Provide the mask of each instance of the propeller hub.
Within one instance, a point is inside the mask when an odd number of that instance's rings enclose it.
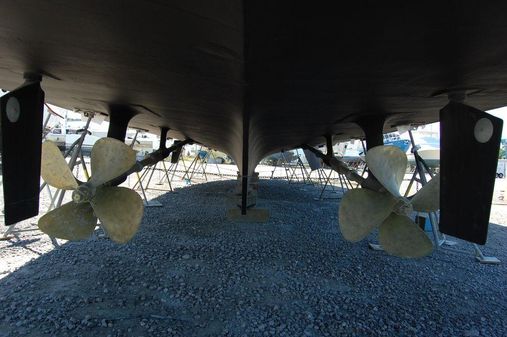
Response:
[[[409,216],[411,215],[413,211],[413,207],[409,200],[408,199],[403,197],[399,197],[398,200],[397,204],[393,207],[393,212],[399,215]]]
[[[91,185],[85,183],[85,184],[80,185],[77,189],[73,191],[72,198],[75,203],[80,203],[89,202],[95,193],[95,188]]]

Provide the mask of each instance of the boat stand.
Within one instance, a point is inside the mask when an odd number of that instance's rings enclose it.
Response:
[[[287,159],[283,151],[281,152],[282,158],[282,164],[285,170],[287,180],[289,184],[294,183],[298,183],[313,184],[309,174],[302,160],[298,149],[296,149],[296,163],[290,163]],[[299,176],[299,170],[302,173]]]
[[[321,168],[314,171],[317,171],[319,184],[321,186],[321,190],[318,198],[313,199],[317,201],[322,200],[340,200],[347,190],[355,188],[354,187],[348,178],[341,174],[329,168],[329,173],[327,173],[325,168]],[[324,194],[326,192],[335,193],[337,194],[340,193],[343,195],[339,197],[325,197]],[[340,185],[341,191],[337,190],[337,186],[333,184],[332,180],[338,180]],[[335,173],[338,177],[332,177]],[[326,191],[329,187],[332,191]]]
[[[178,179],[184,180],[188,170],[184,159],[182,155],[180,154],[184,153],[184,147],[183,147],[176,161],[174,163],[171,158],[171,164],[168,168],[167,173],[171,176],[170,181],[174,183],[174,179],[175,175]],[[179,173],[178,168],[180,162],[182,163],[184,170],[182,171],[183,175],[179,175],[175,173]],[[187,185],[191,182],[187,181]]]
[[[172,183],[171,185],[171,180],[169,177],[169,171],[170,165],[168,169],[164,159],[163,161],[158,162],[162,164],[162,169],[163,175],[161,179],[155,184],[158,185],[163,185],[165,180],[167,180],[169,186],[169,190],[161,189],[154,189],[157,190],[164,191],[169,192],[167,191],[173,192]]]
[[[210,155],[214,161],[218,172],[218,174],[221,180],[222,178],[223,180],[223,176],[220,169],[217,159],[215,155],[212,151],[210,151]],[[224,163],[223,161],[222,163]]]
[[[182,178],[186,182],[187,186],[192,184],[192,180],[196,174],[200,174],[204,177],[205,181],[208,181],[206,170],[205,171],[207,164],[206,160],[209,155],[207,152],[202,158],[200,155],[203,147],[201,146],[197,152],[195,156],[187,168],[185,164],[183,158],[180,158],[183,162],[185,170],[184,170]]]
[[[43,131],[42,140],[44,141],[52,129],[53,128],[47,129],[47,127],[51,118],[53,114],[55,114],[53,110],[52,110],[46,103],[44,104],[48,112],[47,116],[43,123]]]
[[[186,185],[191,185],[193,177],[197,170],[201,169],[200,173],[204,176],[207,182],[207,178],[205,170],[206,165],[203,165],[203,161],[199,157],[199,153],[202,149],[202,145],[199,150],[193,158],[188,168],[183,157],[181,153],[184,153],[184,148],[183,148],[176,162],[170,164],[166,170],[167,174],[165,178],[167,180],[173,182],[175,177],[185,181]],[[183,166],[183,170],[178,170],[179,164],[181,162]],[[204,159],[209,155],[207,154]],[[167,166],[164,164],[165,168]]]
[[[153,200],[148,200],[147,196],[145,191],[149,188],[149,184],[158,164],[158,162],[151,167],[147,167],[140,176],[139,172],[136,172],[137,181],[133,187],[134,190],[138,185],[140,188],[142,193],[143,203],[145,207],[162,207],[162,204],[160,202]],[[137,129],[135,134],[130,145],[133,148],[137,139],[139,132]],[[144,177],[145,178],[149,173],[151,169],[151,173],[146,186],[143,186]],[[169,185],[172,192],[172,187],[169,181]]]
[[[269,179],[274,179],[275,177],[274,178],[274,173],[275,173],[278,166],[278,161],[276,162],[275,163],[273,167],[273,171],[272,169],[270,177]]]
[[[201,155],[203,147],[201,146],[197,152],[196,155],[188,168],[188,169],[187,173],[186,171],[187,177],[189,172],[192,168],[192,172],[191,172],[189,177],[188,178],[191,183],[192,179],[196,173],[201,174],[204,178],[207,183],[208,180],[206,172],[207,161],[206,160],[209,154],[205,151],[206,152],[203,157]]]
[[[162,204],[160,202],[153,200],[148,200],[145,190],[147,190],[152,177],[158,163],[157,163],[151,167],[147,167],[140,176],[139,172],[136,172],[137,181],[132,189],[136,189],[137,186],[139,186],[141,190],[143,199],[143,203],[145,207],[162,207]],[[130,146],[133,147],[137,139],[139,131],[137,129]],[[150,171],[151,169],[151,173],[145,188],[143,185],[143,181]]]
[[[202,156],[202,151],[203,147],[201,146],[199,150],[188,167],[185,162],[183,157],[180,155],[176,163],[171,163],[168,167],[165,161],[162,161],[153,166],[143,171],[138,178],[138,182],[134,186],[134,188],[140,187],[142,191],[149,190],[147,189],[162,190],[151,187],[149,187],[155,171],[163,172],[162,178],[159,174],[159,181],[156,185],[161,185],[166,181],[168,182],[170,191],[173,191],[171,182],[173,182],[175,176],[185,181],[189,186],[196,175],[202,175],[207,182],[208,180],[207,174],[209,174],[206,170],[208,166],[208,158],[214,158],[219,178],[222,178],[222,174],[218,165],[216,162],[216,158],[211,151],[206,151],[206,155]],[[183,167],[183,171],[178,171],[178,167],[181,160]],[[145,185],[143,187],[143,182],[148,179]],[[181,177],[176,173],[182,173]],[[159,163],[162,167],[158,168]]]
[[[171,181],[169,174],[171,167],[167,168],[165,161],[158,162],[158,163],[143,170],[141,174],[137,173],[137,182],[134,184],[133,189],[137,189],[139,187],[145,191],[150,189],[160,191],[173,192]],[[160,178],[160,172],[163,172],[163,175],[161,179],[159,178],[159,182],[154,184],[158,185],[162,185],[164,183],[164,179],[168,181],[169,189],[154,188],[150,186],[155,171],[159,171],[159,176]],[[145,185],[143,184],[147,177],[148,179]],[[160,162],[162,167],[158,168]]]
[[[296,165],[291,165],[288,161],[283,150],[280,153],[281,157],[274,163],[272,171],[269,179],[284,179],[284,178],[280,177],[275,177],[274,175],[278,167],[282,168],[285,173],[285,178],[290,184],[291,183],[293,178],[299,181],[296,170],[298,169],[296,168],[292,168]],[[288,174],[291,173],[291,175]]]
[[[223,176],[218,165],[219,165],[216,157],[211,149],[208,149],[207,153],[204,158],[200,159],[202,160],[203,170],[206,174],[207,175],[218,175],[222,180]],[[216,167],[218,173],[217,174],[209,172],[210,171],[206,172],[206,170],[209,164],[209,160],[210,158],[214,160],[213,161]]]
[[[477,261],[483,264],[500,264],[501,262],[499,259],[493,256],[485,256],[480,249],[478,245],[474,243],[473,246],[474,246],[475,254],[476,254],[475,257]]]
[[[138,184],[141,190],[143,199],[143,203],[145,207],[162,207],[162,205],[159,201],[153,200],[148,200],[145,190],[145,187],[143,187],[142,179],[139,173],[137,171],[136,174],[138,181],[136,184]],[[149,184],[156,167],[156,165],[153,165],[153,167],[149,167],[144,171],[148,173],[151,169],[151,174],[147,184],[146,190],[148,188]]]

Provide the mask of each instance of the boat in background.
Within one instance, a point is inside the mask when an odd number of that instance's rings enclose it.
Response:
[[[86,121],[82,119],[80,115],[72,112],[65,112],[65,117],[50,129],[47,133],[45,139],[55,142],[62,151],[68,150],[80,137],[86,125]],[[134,129],[128,129],[125,140],[125,143],[132,146],[134,150],[138,152],[137,155],[138,159],[142,159],[142,157],[158,148],[159,138],[152,134],[142,131],[137,131]],[[98,123],[92,121],[89,126],[82,147],[83,154],[89,155],[95,142],[102,138],[107,136],[108,122]],[[135,142],[132,144],[135,137]]]
[[[399,133],[397,132],[392,132],[390,133],[386,133],[383,138],[384,140],[384,145],[393,146],[400,148],[403,152],[407,152],[409,150],[410,146],[411,145],[410,140],[404,139],[401,138]]]
[[[420,127],[412,132],[416,146],[418,147],[418,153],[431,169],[439,168],[440,162],[440,147],[439,124],[435,123]],[[364,148],[361,140],[356,140],[335,144],[333,148],[335,156],[339,158],[350,165],[356,166],[359,162],[364,161]],[[414,157],[411,151],[412,149],[410,137],[408,132],[399,133],[397,132],[383,134],[384,145],[396,146],[406,153],[410,167],[415,167],[415,162]]]
[[[125,141],[128,145],[131,145],[133,149],[137,152],[137,156],[138,160],[142,159],[143,157],[152,152],[158,147],[159,141],[159,137],[156,136],[150,133],[143,132],[139,131],[136,137],[136,130],[128,129]],[[133,140],[134,142],[132,146]]]
[[[85,121],[78,117],[74,117],[70,116],[66,113],[62,121],[52,128],[46,135],[46,140],[54,141],[62,151],[69,149],[80,137],[86,125]],[[96,141],[107,135],[107,127],[105,128],[101,127],[100,124],[95,123],[91,123],[88,129],[82,147],[83,154],[89,154]]]
[[[440,136],[439,123],[435,123],[420,127],[416,130],[412,132],[419,156],[425,161],[429,168],[434,169],[438,168],[440,164]],[[413,153],[411,151],[411,145],[409,149],[406,153],[407,153],[409,165],[415,166],[415,161]],[[410,137],[408,133],[404,133],[401,137],[410,143]]]
[[[364,160],[364,148],[361,140],[351,140],[351,141],[343,143],[336,144],[334,147],[334,152],[335,156],[348,163],[352,162],[356,162],[359,160]],[[399,148],[404,152],[408,151],[410,147],[410,141],[406,139],[401,139],[399,134],[396,132],[393,132],[384,134],[383,141],[384,141],[384,145],[395,146]]]

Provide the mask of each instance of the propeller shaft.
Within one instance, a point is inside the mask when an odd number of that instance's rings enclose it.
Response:
[[[354,170],[350,169],[344,162],[335,157],[331,154],[325,155],[320,151],[306,144],[301,146],[304,149],[310,150],[313,153],[318,157],[323,160],[324,163],[329,166],[335,171],[346,176],[350,180],[354,181],[361,185],[363,188],[367,188],[374,191],[380,192],[385,191],[381,184],[377,181],[373,179],[365,179]]]

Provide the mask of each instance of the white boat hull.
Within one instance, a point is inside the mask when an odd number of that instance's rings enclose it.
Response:
[[[425,149],[421,150],[417,150],[420,157],[424,160],[429,167],[438,167],[440,164],[440,150],[438,149]],[[411,165],[415,165],[414,157],[413,154],[408,154],[408,160]]]

